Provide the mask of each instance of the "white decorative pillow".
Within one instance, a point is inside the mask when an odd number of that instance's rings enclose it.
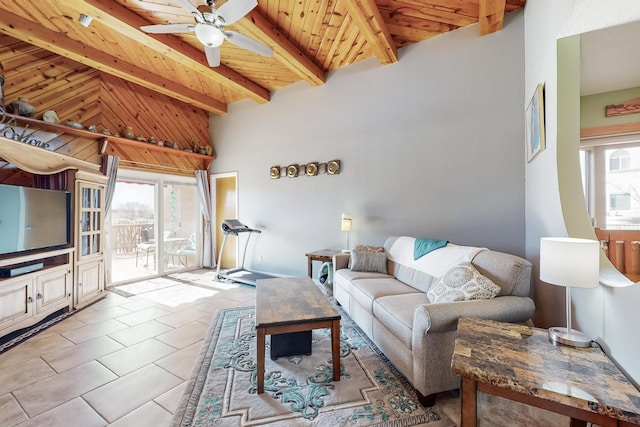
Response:
[[[458,301],[484,299],[491,299],[498,295],[501,290],[501,288],[489,279],[481,274],[469,263],[464,263],[455,266],[448,270],[427,292],[427,296],[431,303],[437,303]]]

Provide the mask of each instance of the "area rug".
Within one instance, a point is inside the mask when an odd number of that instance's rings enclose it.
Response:
[[[412,388],[404,378],[354,323],[342,311],[341,330],[341,381],[333,381],[329,328],[313,330],[312,355],[281,357],[273,361],[269,357],[269,336],[267,340],[264,393],[258,396],[256,381],[256,340],[254,307],[221,310],[212,322],[186,388],[181,402],[174,415],[172,426],[359,426],[404,426],[455,427],[454,423],[436,407],[426,409],[420,405]]]

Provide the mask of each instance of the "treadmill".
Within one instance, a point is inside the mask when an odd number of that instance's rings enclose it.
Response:
[[[261,234],[261,230],[253,229],[242,223],[236,219],[228,219],[223,221],[221,228],[224,235],[223,241],[221,245],[217,264],[216,277],[219,279],[226,279],[246,284],[255,286],[257,280],[262,279],[274,278],[275,276],[260,272],[249,270],[244,268],[246,253],[250,238],[253,233]],[[238,237],[242,233],[249,233],[245,243],[240,267],[230,269],[220,272],[221,259],[228,236],[231,235]]]

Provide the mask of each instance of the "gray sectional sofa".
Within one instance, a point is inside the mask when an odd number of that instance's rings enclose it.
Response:
[[[525,322],[532,317],[535,307],[530,295],[532,265],[525,259],[512,255],[481,248],[448,244],[414,260],[415,238],[403,236],[386,239],[383,254],[374,256],[385,260],[387,273],[369,257],[362,263],[365,254],[359,251],[355,252],[336,255],[333,260],[333,294],[337,301],[358,325],[415,387],[423,405],[432,407],[436,393],[458,388],[460,383],[459,378],[451,373],[451,363],[458,318],[465,316],[519,323]],[[481,275],[482,288],[486,277],[499,287],[490,290],[498,295],[488,299],[475,299],[449,302],[452,292],[441,292],[450,285],[457,287],[462,275],[456,272],[457,266],[468,266],[469,262]],[[481,288],[480,298],[490,296]],[[439,298],[435,291],[437,287],[444,298]],[[465,298],[465,290],[457,296]],[[479,290],[476,282],[471,288]],[[372,248],[364,248],[365,253]]]

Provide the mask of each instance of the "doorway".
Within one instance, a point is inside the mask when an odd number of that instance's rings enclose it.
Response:
[[[202,233],[202,220],[195,178],[162,175],[150,173],[123,170],[118,173],[112,207],[107,219],[107,233],[110,243],[110,261],[107,266],[110,270],[108,286],[115,284],[122,284],[193,268],[201,266],[200,237]]]

